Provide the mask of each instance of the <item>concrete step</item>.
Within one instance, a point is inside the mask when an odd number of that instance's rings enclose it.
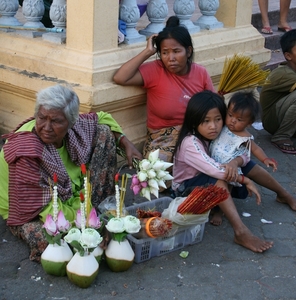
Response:
[[[276,68],[279,64],[285,61],[285,59],[281,51],[282,50],[271,50],[271,58],[269,62],[267,64],[263,69],[268,69],[272,70]]]
[[[281,51],[280,43],[280,39],[284,32],[278,30],[279,10],[275,10],[273,11],[269,11],[268,15],[272,30],[273,30],[273,34],[262,34],[265,39],[265,48],[270,49],[271,51],[271,59],[267,64],[264,69],[268,69],[272,70],[276,68],[280,63],[286,61]],[[296,28],[296,6],[294,2],[291,4],[287,20],[292,28]],[[260,33],[262,28],[261,13],[253,13],[251,22],[254,27],[257,28]]]
[[[277,29],[277,27],[279,19],[279,11],[277,10],[273,11],[269,11],[268,15],[269,17],[270,25],[272,26],[276,26]],[[261,17],[261,13],[260,12],[258,13],[254,13],[252,16],[251,23],[255,28],[260,29],[261,29],[262,25]],[[293,2],[290,7],[288,17],[287,19],[289,23],[294,22],[296,21],[296,4]],[[294,27],[290,24],[291,28],[296,28]]]
[[[272,25],[271,27],[273,31],[273,34],[262,34],[265,38],[265,47],[272,50],[280,49],[280,39],[284,32],[278,30],[278,29],[277,25]],[[289,22],[289,23],[292,28],[296,28],[296,23],[294,20],[293,22]],[[258,31],[261,32],[261,28],[262,27],[258,28]]]

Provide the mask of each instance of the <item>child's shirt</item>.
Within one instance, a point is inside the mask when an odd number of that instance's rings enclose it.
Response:
[[[204,145],[198,138],[193,135],[184,138],[182,143],[174,158],[173,173],[173,178],[174,176],[172,187],[175,191],[185,180],[190,179],[196,176],[201,173],[207,174],[209,176],[219,179],[224,180],[225,173],[223,168],[220,165],[220,164],[210,157],[206,148],[208,147],[208,142]]]
[[[247,157],[248,162],[250,161],[251,153],[251,142],[254,138],[252,135],[247,137],[238,136],[230,131],[227,126],[224,126],[221,131],[220,135],[216,139],[211,142],[210,147],[210,156],[216,161],[222,164],[228,163],[232,160],[239,156],[243,156]],[[238,168],[238,174],[242,174],[241,168]]]

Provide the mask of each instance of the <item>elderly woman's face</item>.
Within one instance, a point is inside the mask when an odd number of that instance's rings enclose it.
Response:
[[[46,110],[41,105],[36,117],[36,124],[35,126],[37,134],[45,144],[53,144],[56,148],[60,148],[63,144],[63,140],[68,130],[69,123],[63,112],[59,110],[55,109]]]

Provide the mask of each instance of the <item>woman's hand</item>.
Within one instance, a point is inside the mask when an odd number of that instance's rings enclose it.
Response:
[[[252,196],[253,194],[254,193],[256,197],[256,203],[259,205],[261,202],[261,196],[257,188],[253,182],[253,181],[246,177],[244,177],[244,184],[245,184],[249,194],[249,196]]]
[[[133,158],[138,158],[136,159],[142,160],[143,158],[142,154],[139,152],[133,144],[132,141],[131,143],[125,135],[120,141],[120,145],[119,146],[124,149],[127,157],[129,167],[132,168],[133,166]]]
[[[152,35],[148,38],[146,48],[151,54],[150,56],[155,54],[157,50],[157,49],[155,45],[155,39],[158,35],[159,34],[154,34]]]

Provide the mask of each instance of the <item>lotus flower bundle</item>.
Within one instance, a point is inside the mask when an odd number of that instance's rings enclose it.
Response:
[[[56,173],[54,173],[53,176],[53,182],[52,203],[53,215],[49,214],[46,217],[46,219],[42,227],[43,229],[44,227],[44,233],[48,242],[51,244],[58,243],[56,244],[61,245],[61,239],[64,234],[71,228],[71,226],[70,222],[65,219],[64,213],[60,210],[59,212],[59,206],[57,201],[58,197],[57,186],[58,178]]]
[[[131,188],[135,195],[140,193],[140,195],[146,198],[150,201],[151,199],[150,194],[154,194],[157,199],[159,194],[159,187],[166,189],[165,180],[172,180],[173,178],[166,169],[167,169],[173,165],[172,163],[168,163],[163,161],[159,159],[159,148],[149,154],[148,159],[143,159],[139,164],[139,170],[136,174],[132,176],[132,181]]]
[[[178,207],[177,212],[181,214],[202,214],[208,211],[220,203],[228,198],[228,193],[226,189],[212,185],[207,186],[209,187],[196,187],[188,196]]]

